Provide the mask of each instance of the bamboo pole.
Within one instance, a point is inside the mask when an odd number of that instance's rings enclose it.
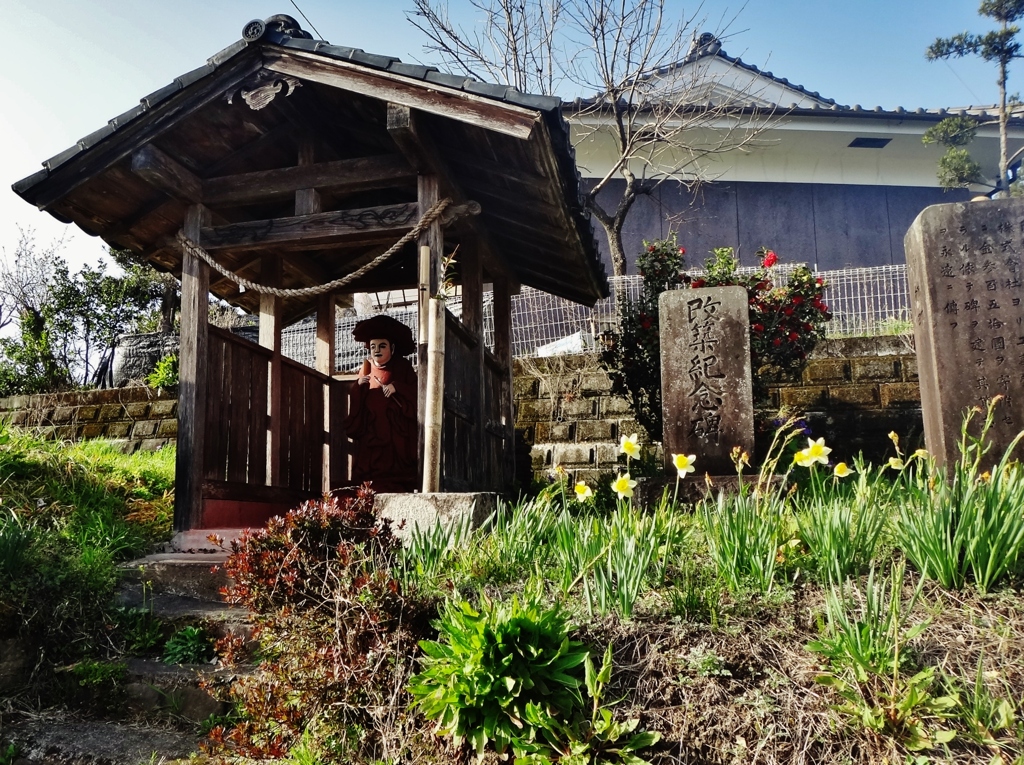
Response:
[[[428,360],[426,374],[426,386],[424,428],[424,443],[423,492],[438,492],[440,488],[440,469],[441,465],[444,386],[445,340],[445,302],[439,299],[432,299],[428,301]]]

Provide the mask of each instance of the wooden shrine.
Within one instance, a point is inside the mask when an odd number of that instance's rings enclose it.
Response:
[[[41,171],[13,185],[30,204],[182,278],[176,531],[254,525],[302,500],[347,484],[350,445],[343,431],[349,381],[334,368],[335,304],[341,294],[417,287],[419,291],[420,442],[422,451],[428,366],[443,365],[443,404],[440,408],[440,471],[424,464],[425,490],[498,492],[509,485],[512,469],[511,296],[524,284],[589,305],[609,291],[579,194],[579,178],[559,102],[311,39],[289,16],[277,16],[247,24],[240,40],[49,161]],[[428,349],[429,311],[442,284],[442,257],[455,251],[462,294],[461,319],[445,309],[437,347]],[[317,319],[315,370],[281,356],[281,328],[315,312]],[[207,324],[210,295],[260,316],[258,345]],[[361,275],[357,272],[408,235],[441,199],[450,202],[408,245]],[[485,348],[482,297],[488,283],[494,294],[494,348]],[[339,290],[317,295],[318,287],[348,278]],[[283,291],[273,294],[239,285],[246,282]]]

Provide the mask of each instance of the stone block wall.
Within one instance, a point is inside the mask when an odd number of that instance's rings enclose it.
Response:
[[[850,459],[860,451],[875,462],[892,455],[892,445],[887,435],[891,430],[900,434],[902,445],[912,448],[924,445],[916,362],[911,339],[902,337],[831,339],[819,344],[799,379],[769,386],[769,399],[755,408],[758,422],[768,423],[782,407],[804,416],[815,437],[823,436],[839,459]],[[560,464],[583,480],[594,481],[600,474],[612,472],[618,463],[618,443],[621,436],[642,431],[626,399],[611,394],[611,380],[599,366],[596,354],[537,359],[521,359],[516,362],[514,384],[517,434],[527,447],[534,477],[542,478]],[[758,452],[767,449],[767,429],[758,433]]]
[[[595,353],[539,359],[516,359],[514,373],[517,436],[529,447],[529,458],[534,476],[541,477],[560,464],[583,480],[594,481],[602,473],[612,472],[618,461],[618,443],[621,436],[642,431],[627,400],[612,394],[609,376],[600,368]]]
[[[104,437],[118,442],[127,453],[140,449],[154,450],[177,440],[177,395],[157,391],[147,387],[132,387],[112,389],[10,397],[0,399],[0,416],[16,426],[36,429],[45,437],[74,440]]]

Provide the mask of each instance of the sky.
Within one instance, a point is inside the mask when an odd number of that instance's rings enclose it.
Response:
[[[319,36],[287,0],[2,0],[7,27],[0,52],[0,253],[12,258],[22,229],[32,231],[39,247],[62,239],[61,253],[73,268],[104,258],[104,243],[35,209],[14,194],[10,184],[40,169],[42,161],[69,147],[177,76],[202,65],[208,57],[239,39],[245,22],[279,13],[292,15],[317,38],[415,62],[436,64],[423,49],[424,37],[406,18],[412,0],[295,0]],[[705,0],[703,5],[667,0],[673,16],[697,16],[699,30],[725,28],[723,51],[845,105],[930,108],[996,103],[995,68],[974,60],[927,62],[923,52],[936,37],[990,29],[989,21],[977,15],[977,0]],[[448,0],[450,12],[468,26],[477,23],[466,0]],[[1010,68],[1010,92],[1024,88]]]

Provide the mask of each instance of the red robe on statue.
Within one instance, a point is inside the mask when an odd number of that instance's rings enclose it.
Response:
[[[345,424],[346,435],[354,441],[352,479],[357,485],[370,480],[376,492],[406,492],[415,490],[420,484],[417,468],[417,407],[418,393],[416,373],[407,359],[394,355],[384,367],[370,366],[368,384],[353,384],[350,389],[350,409]],[[396,389],[390,397],[386,397],[380,388],[391,383]]]

